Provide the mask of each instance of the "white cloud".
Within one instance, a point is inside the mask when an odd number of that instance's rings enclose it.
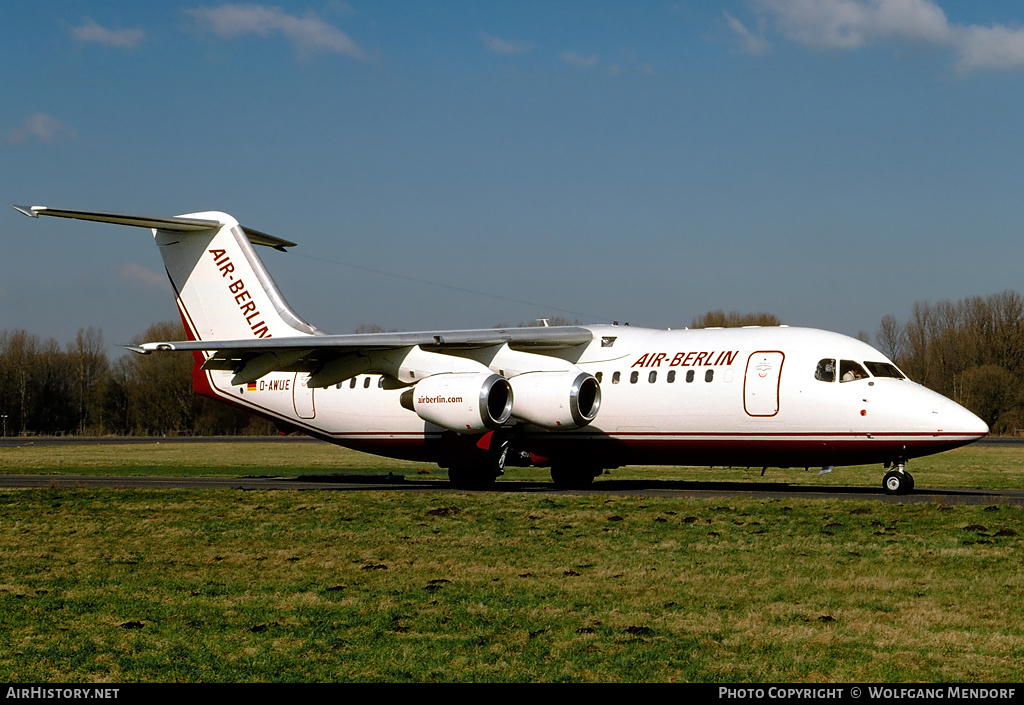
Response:
[[[143,29],[131,29],[115,30],[104,27],[91,19],[87,19],[81,26],[72,29],[72,37],[78,41],[102,44],[106,46],[122,48],[131,48],[136,46],[146,37]]]
[[[984,68],[1012,68],[1024,66],[1024,30],[999,26],[987,27],[972,26],[964,28],[958,35],[955,42],[959,55],[957,69],[963,72]]]
[[[841,49],[857,48],[871,41],[888,38],[903,38],[939,42],[947,40],[950,34],[950,27],[943,11],[930,0],[761,0],[761,4],[775,15],[779,28],[788,39],[810,46]]]
[[[583,56],[570,51],[563,51],[560,55],[561,59],[566,63],[572,66],[583,68],[595,67],[599,62],[597,55]]]
[[[266,37],[275,34],[282,34],[302,55],[322,51],[341,54],[356,59],[363,59],[366,54],[345,33],[311,13],[300,17],[286,13],[281,8],[260,5],[238,4],[229,4],[208,8],[192,8],[184,11],[194,18],[200,27],[220,37],[228,39],[250,34]]]
[[[18,143],[32,140],[46,142],[53,142],[65,139],[71,139],[75,137],[75,132],[55,118],[43,113],[35,113],[28,116],[19,127],[9,130],[3,137],[3,141],[9,143]]]
[[[723,14],[727,25],[736,36],[742,49],[746,52],[754,55],[758,55],[766,52],[769,48],[769,44],[763,36],[754,34],[747,29],[744,24],[723,10]]]
[[[963,72],[986,68],[1011,68],[1024,66],[1024,29],[998,25],[986,27],[950,23],[944,12],[934,0],[758,0],[759,11],[772,17],[779,31],[786,39],[809,47],[843,50],[853,50],[874,42],[889,41],[923,42],[950,49],[957,55],[956,68]],[[726,15],[730,28],[740,36],[745,28],[737,21],[735,27]]]
[[[533,44],[519,41],[502,39],[480,31],[480,38],[491,51],[498,54],[520,54],[528,52],[534,48]]]
[[[150,290],[167,291],[171,290],[168,278],[165,273],[155,271],[140,264],[130,262],[114,266],[114,270],[119,279],[137,287]]]

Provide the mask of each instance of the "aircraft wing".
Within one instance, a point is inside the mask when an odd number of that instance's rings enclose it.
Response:
[[[208,354],[203,369],[234,371],[233,385],[254,381],[271,372],[307,372],[311,374],[310,387],[328,386],[366,372],[387,373],[409,382],[417,376],[398,372],[414,368],[429,370],[436,366],[422,363],[422,354],[436,357],[436,353],[473,356],[476,351],[503,350],[506,358],[513,354],[537,358],[585,346],[593,340],[594,334],[589,328],[576,326],[544,327],[334,335],[316,335],[259,339],[150,342],[128,348],[142,354],[160,351],[198,351]],[[409,359],[413,349],[420,356],[414,364]]]

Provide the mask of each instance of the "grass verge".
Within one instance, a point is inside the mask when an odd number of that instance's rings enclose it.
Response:
[[[168,443],[105,445],[27,446],[0,449],[0,474],[80,474],[183,476],[282,476],[393,473],[411,479],[446,479],[447,472],[430,463],[395,460],[370,455],[324,443],[284,443],[271,441],[246,443]],[[1024,448],[1011,446],[971,446],[912,461],[908,466],[920,488],[1024,489]],[[613,479],[787,483],[804,485],[881,487],[882,465],[840,467],[825,475],[818,475],[820,468],[769,468],[762,478],[760,468],[725,468],[633,466],[608,471],[605,477]],[[547,468],[507,468],[505,480],[549,480]]]
[[[1022,509],[1006,506],[893,505],[872,501],[638,498],[475,493],[273,492],[80,489],[0,491],[0,677],[8,681],[511,681],[964,681],[1020,681],[1024,675],[1024,620],[1015,606],[1024,578],[1020,562]],[[274,476],[395,472],[413,478],[444,478],[436,467],[377,458],[323,444],[176,444],[0,448],[2,473]],[[914,462],[919,487],[1021,488],[1022,450],[978,445]],[[629,468],[612,471],[612,479],[773,481],[800,484],[878,485],[881,468],[840,468],[827,476],[811,471],[686,468]],[[544,469],[510,469],[510,479],[547,479]]]
[[[1017,603],[1023,588],[1021,510],[1009,507],[894,505],[878,502],[721,500],[438,493],[47,490],[0,492],[0,677],[7,681],[598,681],[1020,681],[1024,675],[1024,624]]]

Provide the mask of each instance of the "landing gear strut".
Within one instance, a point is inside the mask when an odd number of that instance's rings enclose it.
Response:
[[[914,480],[912,475],[905,471],[906,460],[898,460],[891,464],[896,466],[884,475],[883,482],[883,488],[887,494],[907,494],[913,491],[914,487]]]

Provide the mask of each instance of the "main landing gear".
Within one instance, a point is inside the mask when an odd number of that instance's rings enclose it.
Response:
[[[508,433],[495,432],[489,437],[486,451],[469,454],[465,457],[454,460],[448,470],[449,480],[456,488],[470,490],[480,490],[492,488],[498,477],[503,475],[511,444],[511,437]]]
[[[907,494],[913,491],[914,487],[914,480],[912,475],[905,471],[906,461],[901,459],[887,464],[883,467],[895,467],[884,475],[883,482],[883,487],[886,493],[894,495],[899,494]]]

